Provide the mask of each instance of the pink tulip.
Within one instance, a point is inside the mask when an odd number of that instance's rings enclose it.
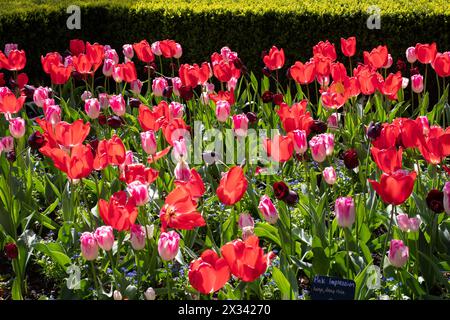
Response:
[[[158,251],[161,258],[166,261],[169,261],[174,259],[178,253],[179,249],[179,244],[180,238],[179,234],[174,231],[170,231],[168,232],[162,232],[159,239],[158,244]]]
[[[42,107],[45,100],[46,99],[48,98],[51,91],[46,87],[39,87],[34,91],[33,96],[33,100],[35,104],[39,107]]]
[[[423,76],[419,74],[416,74],[411,77],[411,82],[412,90],[416,93],[421,93],[423,90],[424,89],[423,85]]]
[[[402,78],[402,89],[406,89],[408,87],[409,83],[409,78],[403,77]]]
[[[123,81],[123,77],[122,68],[119,66],[115,66],[113,67],[112,76],[113,80],[117,83],[121,83]]]
[[[96,239],[93,233],[87,232],[83,232],[80,238],[81,250],[81,252],[84,258],[89,261],[95,260],[98,256],[98,249],[99,247]]]
[[[210,101],[209,94],[207,92],[202,92],[200,98],[201,103],[206,106],[207,104],[208,106]]]
[[[443,189],[444,197],[443,199],[445,212],[449,215],[450,215],[450,182],[446,182]]]
[[[182,85],[181,79],[178,77],[174,77],[173,79],[172,77],[173,92],[176,96],[180,96],[180,94],[179,90]]]
[[[221,101],[217,101],[216,106],[216,116],[218,121],[221,122],[226,122],[230,114],[230,106],[229,102],[224,100],[219,100]]]
[[[406,51],[406,57],[408,62],[410,63],[414,63],[417,59],[415,48],[416,47],[409,47]]]
[[[254,220],[250,214],[248,213],[241,213],[239,217],[238,224],[240,229],[242,230],[246,227],[254,227]]]
[[[409,257],[409,248],[405,245],[404,244],[402,240],[391,240],[390,243],[390,248],[388,252],[388,257],[390,262],[394,267],[401,268],[406,264]]]
[[[89,91],[85,90],[82,94],[81,96],[81,100],[84,101],[93,97],[93,94]]]
[[[169,111],[172,119],[175,118],[182,118],[184,113],[184,105],[181,104],[181,103],[173,101],[169,105]]]
[[[334,135],[330,133],[324,133],[326,134],[322,134],[325,142],[326,154],[327,156],[331,156],[333,154],[334,148]]]
[[[176,51],[173,57],[176,59],[179,59],[182,55],[183,52],[182,49],[181,45],[178,43],[176,43]]]
[[[113,72],[114,72],[115,64],[113,60],[109,59],[105,59],[103,65],[102,71],[105,77],[108,77],[112,76]]]
[[[138,224],[133,224],[130,229],[130,239],[131,245],[134,250],[141,250],[145,248],[146,240],[146,235],[145,228],[142,226]]]
[[[323,171],[323,177],[326,183],[330,185],[332,185],[336,182],[336,178],[337,179],[335,170],[331,165],[330,167],[326,167]]]
[[[45,120],[53,125],[54,125],[61,121],[61,108],[57,105],[50,105],[46,106],[44,102],[44,108],[43,106],[44,112]]]
[[[309,145],[310,147],[313,160],[320,163],[324,161],[325,160],[327,155],[326,152],[326,147],[325,142],[322,136],[320,135],[316,135],[309,141]]]
[[[428,120],[427,116],[418,116],[417,119],[420,123],[423,135],[427,136],[430,130],[429,120]]]
[[[134,94],[139,95],[141,91],[143,85],[142,83],[138,78],[130,83],[130,89]]]
[[[308,147],[307,142],[307,136],[305,131],[303,130],[297,130],[299,129],[292,131],[292,138],[294,145],[295,152],[298,154],[304,154],[307,150]]]
[[[13,137],[9,136],[7,136],[0,139],[0,147],[4,152],[8,152],[13,151],[14,147],[14,141]]]
[[[335,206],[335,212],[337,219],[338,225],[343,228],[347,228],[346,227],[350,228],[354,222],[355,220],[355,206],[354,201],[352,197],[340,197],[336,199]]]
[[[157,41],[151,44],[151,51],[152,51],[154,55],[159,56],[163,55],[162,54],[160,47],[160,43],[161,42]]]
[[[158,97],[162,97],[165,89],[168,87],[168,83],[166,79],[162,77],[158,77],[154,79],[152,83],[152,89],[154,96]]]
[[[123,50],[123,54],[125,57],[126,58],[130,60],[133,58],[134,54],[133,46],[130,44],[125,44],[122,46]]]
[[[236,115],[233,115],[232,119],[233,121],[233,127],[235,134],[239,137],[244,137],[247,135],[248,127],[248,121],[249,123],[247,116],[244,114],[240,114]]]
[[[259,203],[258,208],[261,213],[263,217],[267,222],[271,224],[275,224],[277,221],[279,217],[278,212],[276,208],[271,200],[267,195],[263,195],[260,199]]]
[[[227,89],[228,91],[235,90],[236,88],[236,84],[237,86],[238,79],[234,77],[232,77],[227,83]]]
[[[328,118],[327,120],[327,124],[328,128],[333,129],[337,129],[338,127],[339,118],[339,114],[337,113],[332,113]]]
[[[114,242],[114,237],[113,228],[110,226],[100,226],[95,230],[94,235],[99,247],[102,249],[106,251],[110,251],[112,249]]]
[[[174,173],[176,180],[181,181],[187,182],[190,180],[191,176],[191,172],[188,164],[183,160],[182,160],[178,162],[175,168]]]
[[[18,50],[18,44],[12,43],[7,43],[6,45],[5,43],[4,52],[5,56],[8,57],[10,52],[14,50]]]
[[[18,139],[24,136],[26,127],[25,126],[25,120],[19,117],[8,120],[10,121],[9,122],[9,129],[11,136],[12,136],[17,139]]]
[[[148,203],[149,199],[148,185],[143,183],[139,181],[133,181],[127,185],[127,191],[130,196],[135,202],[137,206],[143,206]]]
[[[105,51],[104,55],[104,59],[106,60],[110,60],[114,62],[114,64],[118,64],[119,62],[119,57],[115,49],[109,49]]]
[[[153,130],[149,130],[140,134],[142,147],[145,152],[150,155],[154,155],[156,153],[157,149],[157,144],[156,140],[155,133]]]
[[[186,142],[184,138],[181,138],[181,139],[173,141],[173,150],[172,154],[173,158],[176,162],[181,162],[179,161],[183,160],[187,159],[188,154]]]
[[[88,116],[92,119],[96,119],[99,117],[100,113],[100,105],[99,101],[95,98],[90,98],[92,99],[87,99],[85,102],[85,111]]]
[[[388,58],[386,64],[382,67],[385,69],[387,69],[391,67],[393,63],[393,59],[391,55],[392,54],[388,54]]]
[[[126,110],[126,106],[125,101],[122,95],[120,94],[118,95],[112,95],[109,99],[109,103],[113,112],[118,116],[122,116],[125,114]]]
[[[100,93],[99,96],[99,101],[101,109],[107,109],[109,105],[109,98],[107,93]]]
[[[409,218],[408,214],[400,213],[402,214],[398,214],[396,218],[398,227],[403,231],[406,232],[414,232],[418,231],[421,223],[421,221],[419,217],[415,217]]]

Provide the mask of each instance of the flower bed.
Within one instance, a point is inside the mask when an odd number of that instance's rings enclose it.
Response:
[[[322,40],[310,50],[311,59],[286,64],[285,49],[269,47],[262,58],[263,75],[259,80],[244,64],[238,53],[225,46],[198,64],[185,59],[184,52],[189,50],[172,40],[126,44],[116,50],[106,45],[71,39],[64,58],[58,51],[42,54],[41,65],[50,86],[33,86],[23,71],[30,54],[15,44],[8,44],[0,55],[1,76],[0,101],[0,152],[0,245],[3,249],[1,291],[5,298],[150,299],[310,299],[319,275],[337,278],[332,282],[354,287],[354,299],[449,298],[450,205],[447,158],[450,154],[448,83],[450,72],[450,53],[432,43],[403,48],[411,70],[394,62],[387,46],[380,45],[368,51],[360,50],[356,38],[350,37],[335,44]],[[429,104],[429,91],[440,97],[435,105]],[[287,73],[288,82],[279,82],[280,73]],[[352,69],[358,56],[363,62]],[[437,87],[430,87],[429,80],[434,79]],[[338,51],[346,58],[339,61]]]

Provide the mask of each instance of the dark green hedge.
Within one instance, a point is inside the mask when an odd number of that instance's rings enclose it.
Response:
[[[288,65],[297,60],[307,60],[312,54],[312,46],[320,40],[328,39],[335,43],[339,52],[339,38],[355,35],[358,41],[358,58],[362,60],[362,50],[367,50],[379,44],[387,44],[394,58],[404,57],[405,48],[418,42],[437,42],[438,49],[449,50],[450,13],[446,4],[440,14],[438,9],[427,13],[419,10],[415,12],[406,10],[388,13],[382,12],[381,30],[369,30],[366,26],[367,14],[365,10],[340,10],[338,15],[335,10],[323,11],[306,10],[300,11],[286,9],[280,10],[269,9],[265,11],[249,10],[245,11],[207,8],[201,10],[197,7],[164,8],[160,6],[139,6],[82,4],[81,30],[67,30],[66,25],[67,14],[64,8],[57,10],[29,10],[2,12],[0,18],[0,45],[9,42],[16,42],[27,51],[28,64],[25,71],[34,79],[43,79],[39,57],[50,51],[64,51],[68,46],[69,39],[76,38],[108,44],[121,51],[121,44],[135,42],[144,38],[150,41],[168,38],[174,39],[183,45],[184,52],[182,60],[188,62],[201,62],[209,58],[211,53],[226,45],[237,51],[250,70],[258,71],[262,68],[261,51],[270,47],[274,44],[285,49]]]

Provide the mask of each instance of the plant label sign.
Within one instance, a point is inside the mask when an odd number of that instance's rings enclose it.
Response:
[[[335,277],[322,276],[318,275],[314,277],[311,289],[311,296],[312,300],[354,300],[355,288],[356,286],[354,281]]]

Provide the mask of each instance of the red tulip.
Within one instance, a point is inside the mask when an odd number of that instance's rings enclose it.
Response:
[[[325,42],[321,41],[316,45],[313,48],[313,55],[316,56],[321,55],[327,58],[332,61],[336,61],[337,56],[334,44],[330,43],[327,39]]]
[[[161,40],[163,41],[159,41],[159,45],[162,55],[166,58],[171,58],[175,56],[177,52],[177,46],[176,48],[177,43],[173,40]]]
[[[103,140],[99,142],[97,149],[96,156],[94,160],[94,170],[103,170],[106,166],[111,165],[121,165],[125,161],[126,157],[126,151],[122,141],[118,136],[114,135],[111,139],[107,140]]]
[[[80,54],[85,53],[85,44],[83,40],[75,39],[71,39],[70,42],[69,49],[72,56],[76,56]]]
[[[240,166],[235,166],[222,176],[219,186],[216,191],[218,197],[221,202],[226,205],[232,205],[236,203],[241,200],[245,193],[247,189],[248,183],[243,171]]]
[[[158,160],[166,155],[167,155],[171,148],[171,146],[169,146],[164,149],[155,153],[154,155],[150,155],[147,159],[148,163],[150,164]]]
[[[190,284],[198,291],[203,294],[209,294],[219,290],[227,283],[230,278],[230,270],[227,263],[224,258],[220,258],[215,251],[208,249],[203,252],[199,258],[191,262],[188,275]]]
[[[295,81],[300,84],[308,84],[313,82],[315,78],[315,66],[314,61],[309,61],[304,64],[298,61],[290,68],[290,74]]]
[[[285,162],[289,160],[292,156],[294,150],[294,146],[293,142],[290,137],[277,135],[272,140],[268,138],[264,141],[264,147],[267,153],[267,155],[277,162]]]
[[[279,110],[276,111],[281,120],[283,127],[286,132],[290,132],[296,130],[304,130],[308,136],[311,130],[311,126],[314,121],[309,112],[306,112],[307,100],[303,100],[299,102],[294,104],[290,107],[285,103],[281,103]]]
[[[80,54],[80,55],[73,57],[73,65],[76,71],[80,73],[81,74],[91,74],[92,72],[92,66],[93,66],[86,54]]]
[[[356,38],[354,37],[350,37],[347,39],[341,38],[341,50],[344,55],[348,57],[351,57],[355,55],[356,49]]]
[[[42,57],[41,55],[41,62],[43,69],[45,73],[50,74],[52,64],[53,65],[57,65],[62,64],[62,56],[57,52],[50,52],[52,53],[47,53],[45,57]]]
[[[52,84],[61,85],[66,83],[70,77],[72,72],[72,67],[70,66],[66,67],[60,63],[61,64],[50,64],[50,75]]]
[[[388,50],[386,46],[377,46],[379,47],[373,49],[370,53],[366,51],[365,50],[363,54],[364,56],[364,64],[371,66],[373,68],[377,69],[381,68],[387,64],[388,60]]]
[[[385,173],[390,174],[402,168],[402,148],[397,149],[396,147],[391,147],[387,149],[379,149],[371,146],[371,153],[375,162],[379,168],[381,170]]]
[[[86,55],[92,65],[92,72],[95,72],[101,65],[103,61],[104,55],[104,46],[97,43],[91,44],[88,41],[86,44]]]
[[[441,127],[437,126],[432,126],[429,131],[427,135],[420,138],[419,150],[426,161],[432,164],[437,164],[441,163],[444,158],[450,155],[450,128],[448,128],[444,131]]]
[[[138,120],[140,124],[140,125],[144,131],[148,131],[150,130],[157,131],[161,127],[162,123],[165,119],[165,117],[161,114],[155,110],[151,110],[146,106],[144,104],[140,104],[138,112],[139,110]]]
[[[141,42],[133,44],[133,48],[139,60],[148,64],[153,61],[154,61],[154,55],[149,44],[146,40],[142,40]]]
[[[340,62],[336,62],[331,64],[331,74],[333,81],[343,81],[348,78],[347,73],[345,66],[341,63]]]
[[[173,146],[174,141],[178,140],[186,135],[189,135],[189,132],[190,128],[185,122],[182,118],[175,118],[167,124],[164,128],[164,136],[166,140],[169,144]]]
[[[127,184],[130,184],[131,182],[138,181],[144,184],[150,184],[156,180],[158,176],[159,172],[152,168],[146,167],[142,164],[129,164],[125,165],[122,173],[119,179],[123,181]]]
[[[379,182],[369,179],[369,181],[374,189],[377,193],[382,199],[385,203],[395,205],[399,205],[405,202],[408,198],[412,192],[414,185],[415,180],[417,175],[415,171],[410,172],[405,170],[397,170],[391,174],[383,173]]]
[[[449,77],[450,75],[450,52],[445,52],[443,53],[437,53],[437,54],[432,65],[437,74],[441,77]]]
[[[379,82],[382,78],[382,76],[371,69],[371,67],[363,65],[359,65],[354,71],[354,74],[357,79],[358,83],[361,93],[365,95],[369,95],[373,94],[378,87],[379,86]]]
[[[5,93],[0,95],[0,113],[15,113],[19,112],[22,108],[25,102],[26,98],[26,96],[21,96],[17,99],[14,93],[8,90],[9,91],[5,91]]]
[[[179,75],[182,85],[193,88],[200,84],[204,84],[208,80],[210,76],[210,67],[208,63],[204,62],[200,67],[196,64],[191,65],[187,64],[181,65],[179,69]]]
[[[333,82],[326,90],[321,92],[321,96],[323,105],[328,108],[333,109],[338,109],[342,107],[347,101],[349,97],[348,95],[348,91],[345,86],[344,83],[340,81],[337,82]]]
[[[80,144],[73,147],[70,152],[70,156],[66,151],[56,148],[51,149],[49,156],[53,161],[56,168],[66,173],[70,180],[85,178],[92,172],[93,168],[93,156],[90,147]]]
[[[216,103],[219,101],[226,101],[231,105],[235,104],[234,90],[229,90],[231,91],[220,91],[216,94],[211,93],[210,95],[209,93],[209,98],[215,102]]]
[[[423,132],[423,124],[415,120],[410,119],[406,118],[397,118],[391,123],[399,128],[399,135],[397,138],[397,144],[406,148],[414,148],[419,147],[420,143],[421,132]]]
[[[2,52],[0,50],[0,68],[3,68],[12,71],[17,71],[21,70],[25,67],[26,63],[26,57],[25,52],[24,50],[20,50],[14,49],[9,52],[8,56],[7,56]]]
[[[316,78],[317,76],[328,77],[330,74],[331,70],[331,66],[332,60],[328,57],[324,56],[320,54],[318,54],[314,56],[313,60],[312,60],[315,66]]]
[[[239,239],[229,242],[222,247],[221,250],[222,255],[228,264],[233,275],[245,282],[252,282],[262,275],[266,270],[271,260],[275,256],[272,252],[265,255],[263,250],[259,245],[259,237],[251,235],[244,241]]]
[[[379,86],[380,91],[385,95],[391,100],[396,100],[398,91],[401,89],[402,85],[402,76],[400,72],[395,73],[397,74],[389,74],[389,75]]]
[[[114,67],[117,69],[118,67],[118,74],[119,78],[128,83],[130,83],[136,80],[137,80],[137,74],[135,66],[133,62],[132,61],[128,61],[128,62],[122,64],[118,64]]]
[[[205,187],[202,179],[198,172],[193,168],[190,171],[190,177],[189,181],[184,181],[176,180],[174,184],[178,187],[183,187],[191,193],[191,195],[194,199],[199,198],[205,193]]]
[[[212,67],[214,76],[221,82],[227,82],[233,78],[238,79],[240,76],[240,69],[236,68],[235,64],[227,58],[226,60],[220,53],[214,52],[211,57]]]
[[[61,121],[56,124],[54,128],[54,137],[56,142],[61,145],[68,148],[78,145],[83,143],[89,133],[90,129],[90,124],[88,121],[85,125],[82,119],[79,119],[70,124],[64,121]]]
[[[418,61],[424,64],[428,64],[433,62],[437,54],[437,50],[436,43],[428,44],[422,44],[418,43],[415,47],[415,51]]]
[[[263,59],[264,63],[269,70],[276,70],[281,69],[284,65],[285,61],[284,50],[282,49],[279,50],[276,46],[272,46],[268,54],[263,57]]]
[[[138,213],[138,211],[133,198],[127,199],[127,195],[125,191],[120,191],[113,194],[110,199],[109,202],[101,198],[98,203],[98,207],[100,215],[106,225],[108,225],[119,231],[124,231],[129,230],[136,220]]]
[[[201,214],[197,210],[197,203],[193,200],[190,192],[183,187],[177,187],[166,197],[164,206],[162,207],[159,215],[161,222],[161,228],[164,233],[168,227],[176,229],[189,230],[206,225],[205,221]]]

